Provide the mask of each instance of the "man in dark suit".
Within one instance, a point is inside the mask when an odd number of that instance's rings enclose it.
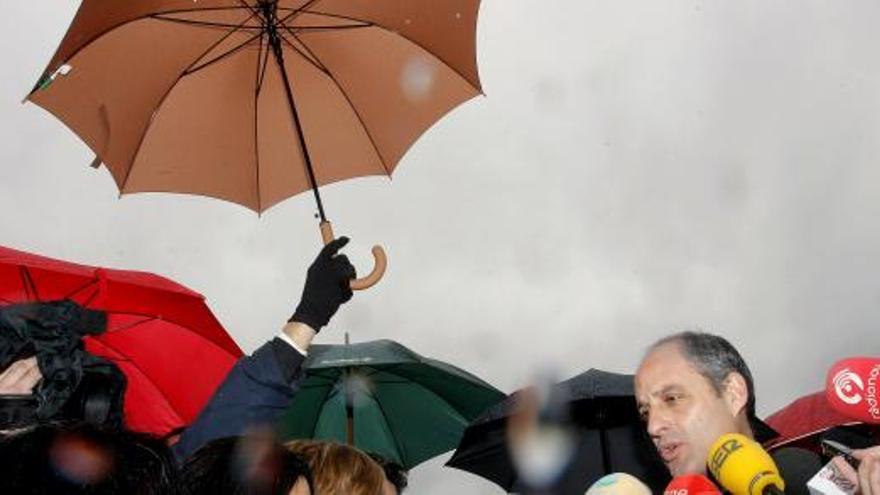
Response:
[[[672,475],[700,474],[707,475],[706,462],[710,448],[720,436],[730,433],[738,433],[763,443],[776,434],[756,417],[754,383],[750,370],[736,348],[720,336],[698,332],[683,332],[661,339],[650,347],[635,375],[635,390],[639,411],[645,422],[647,431]],[[880,447],[855,451],[855,455],[861,462],[857,474],[848,466],[844,466],[862,494],[880,495]],[[806,493],[805,486],[785,487],[792,493]],[[784,467],[780,466],[783,479],[787,476]]]

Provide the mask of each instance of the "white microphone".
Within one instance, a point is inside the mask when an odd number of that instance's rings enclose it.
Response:
[[[651,490],[642,482],[637,478],[629,474],[620,472],[608,474],[604,476],[595,482],[587,491],[584,495],[651,495]]]

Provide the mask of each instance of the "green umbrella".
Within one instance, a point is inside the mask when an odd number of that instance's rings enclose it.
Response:
[[[446,363],[423,357],[400,344],[388,339],[354,344],[311,346],[305,366],[305,376],[295,397],[279,423],[279,433],[283,439],[320,439],[347,443],[369,452],[377,453],[409,469],[428,459],[452,449],[457,445],[466,426],[487,408],[506,397],[503,393],[473,375]]]

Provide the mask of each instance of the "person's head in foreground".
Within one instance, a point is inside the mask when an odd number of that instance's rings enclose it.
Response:
[[[353,447],[329,442],[309,440],[296,440],[286,444],[287,448],[307,462],[313,474],[315,492],[319,495],[382,495],[385,476],[381,467],[366,454]]]
[[[383,469],[385,478],[382,495],[401,495],[408,484],[408,473],[402,466],[378,454],[372,453],[367,454]]]
[[[243,495],[313,495],[311,471],[305,461],[276,442],[272,438],[263,436],[240,436],[223,438],[211,441],[197,451],[185,462],[180,475],[183,495],[210,495],[214,494]]]
[[[0,478],[0,494],[37,495],[37,494],[100,495],[104,494],[163,495],[176,493],[177,473],[173,457],[162,441],[149,435],[120,430],[104,430],[87,424],[54,423],[36,425],[6,437],[0,441],[0,465],[4,474]]]
[[[683,332],[662,339],[650,347],[635,375],[635,392],[640,414],[645,422],[648,433],[667,467],[673,476],[695,473],[706,474],[706,462],[710,447],[720,436],[729,433],[738,433],[754,438],[751,422],[755,417],[755,396],[752,376],[745,362],[735,348],[725,338],[705,333]]]

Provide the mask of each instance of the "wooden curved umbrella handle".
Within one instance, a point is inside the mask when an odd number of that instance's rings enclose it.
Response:
[[[378,245],[373,245],[372,252],[375,261],[373,269],[367,276],[350,281],[350,286],[352,290],[364,290],[369,288],[376,284],[384,275],[387,265],[387,258],[384,249]],[[320,228],[322,239],[325,245],[333,241],[335,238],[330,222],[320,222]]]

